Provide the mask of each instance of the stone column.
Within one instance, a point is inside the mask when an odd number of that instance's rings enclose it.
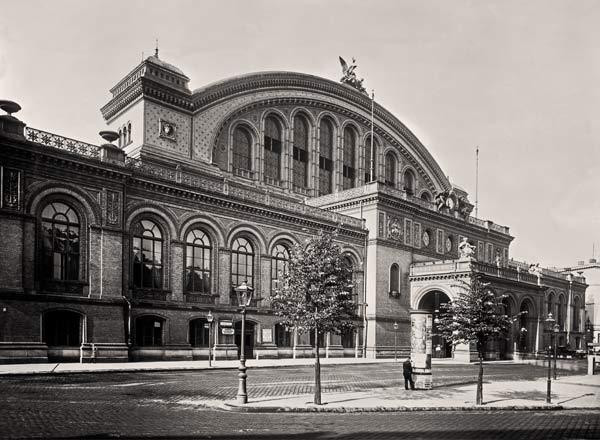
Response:
[[[411,358],[413,362],[413,373],[416,389],[432,389],[432,384],[431,360],[432,356],[432,341],[431,337],[432,327],[432,313],[422,310],[410,310],[411,322]]]
[[[220,248],[218,252],[218,263],[219,271],[218,275],[219,279],[217,284],[219,291],[217,292],[219,296],[218,300],[221,305],[230,305],[231,281],[230,277],[231,265],[231,251],[228,249]]]
[[[183,275],[185,266],[184,259],[184,253],[185,243],[174,240],[171,243],[171,278],[170,283],[172,295],[172,300],[177,301],[183,301]]]

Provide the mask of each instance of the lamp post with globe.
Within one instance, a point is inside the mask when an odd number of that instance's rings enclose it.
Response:
[[[553,317],[552,313],[548,313],[548,315],[545,321],[546,325],[546,330],[550,332],[551,341],[551,345],[547,347],[546,353],[547,353],[548,364],[547,375],[547,386],[546,403],[551,404],[551,383],[552,379],[551,360],[551,348],[554,336],[553,330],[554,330],[555,319]]]
[[[234,289],[238,298],[238,304],[242,308],[241,313],[242,317],[241,324],[240,353],[240,357],[239,359],[240,363],[238,368],[239,372],[238,376],[239,380],[237,398],[237,402],[241,404],[247,404],[246,377],[247,379],[245,360],[245,328],[246,308],[251,304],[254,289],[246,284],[245,280],[242,284]]]

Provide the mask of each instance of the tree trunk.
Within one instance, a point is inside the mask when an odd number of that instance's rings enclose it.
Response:
[[[479,351],[479,369],[477,385],[476,398],[476,404],[478,405],[482,405],[483,401],[483,353]]]
[[[319,343],[319,337],[318,328],[319,327],[315,326],[315,376],[314,399],[314,404],[318,405],[322,405],[321,398],[321,391],[320,368]]]

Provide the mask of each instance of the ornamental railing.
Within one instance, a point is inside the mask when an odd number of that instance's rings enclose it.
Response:
[[[98,146],[58,135],[29,127],[25,127],[25,135],[28,140],[49,147],[55,148],[72,153],[96,159],[100,158],[99,148]]]

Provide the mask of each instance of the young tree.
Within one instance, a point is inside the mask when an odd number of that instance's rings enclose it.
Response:
[[[315,337],[315,388],[314,403],[321,405],[321,393],[319,347],[319,335],[328,332],[339,332],[354,326],[352,322],[355,312],[355,305],[352,299],[352,268],[348,266],[340,248],[333,241],[338,232],[329,233],[320,232],[306,241],[305,246],[297,244],[292,250],[287,270],[281,277],[278,284],[280,286],[271,297],[271,307],[276,315],[282,317],[282,324],[295,328],[300,333],[312,331]]]
[[[440,305],[440,318],[437,324],[438,332],[445,339],[455,345],[461,343],[468,344],[472,342],[476,343],[479,360],[479,370],[476,395],[476,404],[481,406],[483,399],[483,358],[486,345],[488,341],[507,334],[511,326],[512,318],[506,315],[505,306],[502,301],[505,297],[496,295],[489,287],[489,283],[482,282],[478,276],[473,273],[470,283],[458,279],[459,292],[457,298],[450,302]]]

